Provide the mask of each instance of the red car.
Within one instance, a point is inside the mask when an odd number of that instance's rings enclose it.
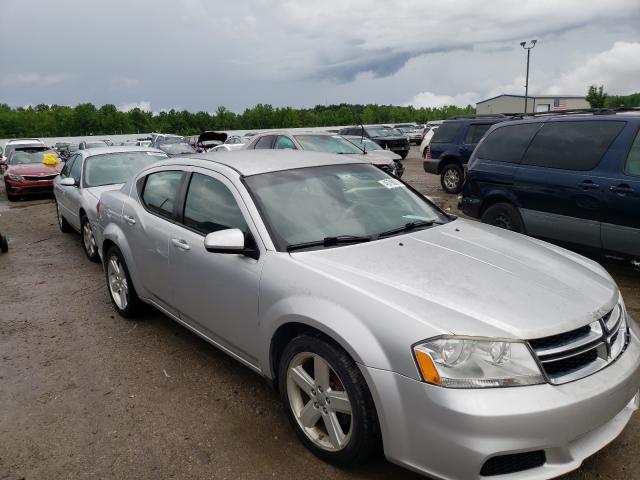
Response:
[[[9,157],[6,169],[3,173],[6,192],[9,200],[14,201],[18,196],[32,194],[53,192],[53,179],[58,175],[64,164],[60,160],[56,153],[52,150],[44,150],[37,148],[32,149],[16,150]]]

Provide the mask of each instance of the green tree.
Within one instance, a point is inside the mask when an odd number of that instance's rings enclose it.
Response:
[[[604,108],[606,101],[608,95],[603,91],[603,85],[599,86],[591,85],[588,90],[586,98],[592,108]]]

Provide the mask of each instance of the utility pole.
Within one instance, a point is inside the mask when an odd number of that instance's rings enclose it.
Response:
[[[530,44],[527,44],[527,42],[521,42],[520,44],[527,52],[526,76],[525,90],[525,94],[524,113],[527,114],[528,102],[528,92],[529,74],[530,56],[530,52],[535,46],[538,40],[531,40]]]

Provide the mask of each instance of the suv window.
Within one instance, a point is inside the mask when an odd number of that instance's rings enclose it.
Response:
[[[180,185],[183,173],[180,171],[162,171],[148,175],[145,184],[142,196],[142,200],[145,206],[152,212],[160,216],[167,218],[172,218],[175,202]]]
[[[81,155],[76,155],[76,158],[69,170],[69,176],[73,178],[76,182],[79,185],[81,174],[82,160]]]
[[[281,135],[277,137],[274,148],[277,149],[297,149],[294,143],[293,142],[289,137]]]
[[[274,136],[272,135],[267,135],[258,139],[256,143],[254,145],[254,149],[271,149],[272,144]]]
[[[625,174],[636,176],[640,176],[640,131],[638,131],[635,138],[634,142],[633,142],[626,162],[625,169]]]
[[[531,139],[540,126],[540,123],[528,123],[524,124],[509,125],[498,128],[489,135],[479,146],[476,155],[479,158],[500,162],[519,163]]]
[[[459,122],[444,122],[436,131],[430,143],[452,143],[455,139],[457,133],[459,129],[462,124]]]
[[[248,233],[247,225],[233,195],[225,185],[218,180],[202,174],[194,173],[191,179],[185,203],[184,218],[183,224],[205,235],[215,231],[233,228],[237,228]]]
[[[480,140],[493,124],[471,124],[468,129],[465,136],[464,140],[464,144],[477,144]]]
[[[624,127],[626,122],[616,121],[558,121],[545,123],[531,143],[522,162],[522,164],[577,171],[586,171],[595,168],[611,143]]]

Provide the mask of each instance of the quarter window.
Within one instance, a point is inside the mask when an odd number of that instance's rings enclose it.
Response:
[[[275,145],[275,149],[297,149],[295,145],[291,139],[289,137],[281,135],[277,137]]]
[[[464,143],[467,144],[477,144],[484,135],[489,129],[493,124],[471,124],[469,127],[465,136]]]
[[[640,176],[640,132],[639,130],[632,145],[626,162],[625,169],[625,174],[636,176]]]
[[[614,121],[599,121],[554,121],[545,123],[532,141],[524,157],[522,164],[575,171],[588,171],[596,167],[612,142],[624,127],[626,122]]]
[[[142,196],[142,200],[145,206],[153,213],[166,218],[173,218],[173,211],[178,191],[180,187],[182,176],[182,171],[162,171],[150,174],[147,178]]]
[[[479,145],[476,156],[482,159],[501,162],[514,163],[520,163],[525,150],[540,125],[539,123],[526,123],[528,124],[508,125],[500,127],[495,130]]]
[[[202,174],[194,173],[191,179],[186,198],[184,214],[184,225],[205,235],[211,232],[227,229],[237,228],[246,233],[248,229],[244,218],[231,191],[221,182],[211,177]]]

